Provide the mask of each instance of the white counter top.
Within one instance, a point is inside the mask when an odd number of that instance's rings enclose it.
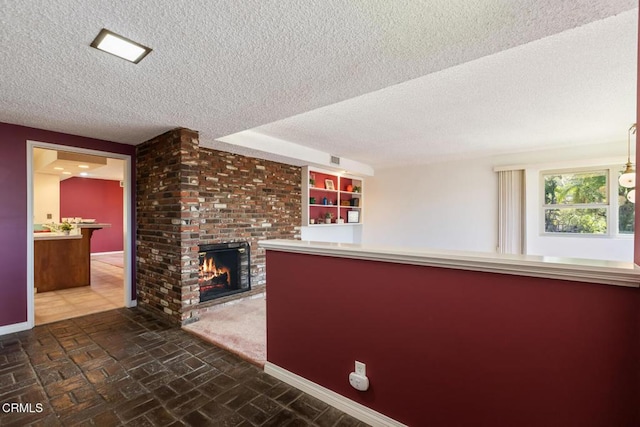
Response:
[[[640,267],[628,262],[548,257],[529,255],[513,255],[477,252],[454,251],[390,247],[337,243],[331,243],[276,239],[259,241],[259,246],[268,250],[366,260],[437,267],[547,278],[640,288]]]
[[[35,241],[44,240],[61,240],[78,239],[82,239],[82,235],[79,233],[74,233],[66,234],[58,232],[41,232],[37,233],[33,233]]]

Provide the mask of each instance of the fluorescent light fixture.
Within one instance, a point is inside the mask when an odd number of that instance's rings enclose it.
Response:
[[[83,165],[78,165],[79,168],[85,169],[89,169],[89,166],[87,165],[81,164]]]
[[[91,44],[91,47],[101,50],[119,57],[134,63],[140,62],[152,49],[121,36],[103,28]]]
[[[78,175],[85,177],[83,176],[88,176],[88,173],[86,172],[82,172]]]
[[[65,169],[62,167],[55,167],[52,169],[57,170],[61,171]]]
[[[61,173],[64,175],[71,175],[71,172],[66,171]]]

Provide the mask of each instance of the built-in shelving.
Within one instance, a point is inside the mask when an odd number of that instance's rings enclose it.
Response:
[[[312,226],[334,226],[347,225],[354,226],[361,225],[363,221],[363,178],[309,167],[304,167],[302,171],[303,197],[302,203],[303,225]],[[326,221],[328,215],[331,222]]]

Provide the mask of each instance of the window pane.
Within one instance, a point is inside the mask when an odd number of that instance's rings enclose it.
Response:
[[[560,174],[544,175],[545,195],[545,204],[549,205],[560,204],[608,203],[607,198],[607,171],[591,171],[589,172],[566,173]]]
[[[634,234],[634,221],[635,213],[634,204],[630,202],[627,198],[627,193],[632,189],[628,189],[621,186],[618,187],[619,200],[618,220],[618,230],[620,234]]]
[[[574,233],[605,234],[607,231],[607,208],[593,208],[585,209],[565,208],[563,209],[545,209],[545,232],[560,233]]]

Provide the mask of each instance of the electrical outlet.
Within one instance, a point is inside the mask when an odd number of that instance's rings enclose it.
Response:
[[[361,391],[367,391],[369,387],[369,380],[366,376],[362,376],[355,373],[356,372],[351,372],[349,376],[349,382],[354,389]]]
[[[355,373],[362,376],[366,376],[366,367],[365,363],[357,361],[355,361]]]
[[[47,214],[47,219],[52,219],[52,214],[50,213]]]

